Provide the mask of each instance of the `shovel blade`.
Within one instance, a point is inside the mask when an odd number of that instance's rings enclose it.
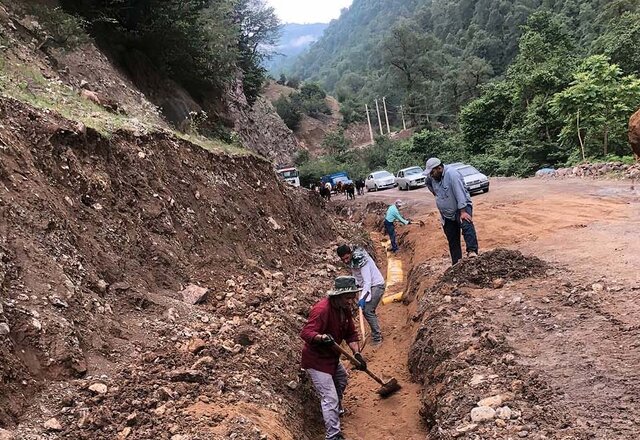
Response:
[[[394,377],[387,382],[378,390],[378,394],[383,398],[386,398],[397,392],[397,391],[401,389],[400,385]]]

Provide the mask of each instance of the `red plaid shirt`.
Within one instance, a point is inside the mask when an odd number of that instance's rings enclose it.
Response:
[[[308,320],[300,334],[305,343],[302,353],[302,368],[310,368],[333,375],[338,364],[340,355],[329,346],[318,344],[312,340],[318,334],[330,334],[339,345],[344,341],[348,343],[357,342],[359,338],[350,312],[331,306],[329,298],[324,298],[314,305],[311,309]]]

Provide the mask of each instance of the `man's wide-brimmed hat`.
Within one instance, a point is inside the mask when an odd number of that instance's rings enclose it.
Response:
[[[350,276],[340,276],[335,278],[334,285],[334,289],[328,292],[328,296],[331,297],[349,293],[358,293],[361,289],[357,285],[355,277]]]

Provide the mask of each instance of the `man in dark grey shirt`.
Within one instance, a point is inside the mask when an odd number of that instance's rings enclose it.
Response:
[[[462,257],[461,241],[460,237],[461,231],[465,241],[468,257],[477,257],[478,247],[477,237],[472,217],[472,203],[470,195],[464,184],[463,178],[457,170],[445,165],[437,158],[431,158],[427,161],[424,173],[427,177],[426,186],[436,198],[436,204],[441,216],[444,231],[448,241],[452,264],[456,264]]]

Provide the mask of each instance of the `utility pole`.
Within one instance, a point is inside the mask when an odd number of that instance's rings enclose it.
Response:
[[[385,116],[386,124],[387,128],[387,132],[390,136],[390,128],[387,110],[386,103],[386,99],[387,98],[383,97],[383,105]]]
[[[404,130],[408,129],[406,127],[405,119],[403,111],[403,107],[404,106],[400,105],[400,110],[402,118],[403,126],[403,130]]]
[[[369,130],[372,146],[375,142],[369,113],[368,106],[369,105],[365,104],[365,109],[367,116]]]
[[[377,98],[376,97],[375,101],[377,113],[378,120],[379,124],[380,134],[382,136],[384,135],[382,125],[380,112]]]

